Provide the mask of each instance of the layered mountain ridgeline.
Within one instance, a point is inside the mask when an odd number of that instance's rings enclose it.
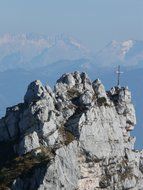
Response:
[[[10,69],[14,69],[23,68],[27,70],[30,70],[34,68],[38,68],[58,61],[65,60],[72,60],[91,57],[90,56],[90,51],[83,45],[77,40],[75,38],[68,35],[63,34],[52,37],[46,35],[42,35],[31,33],[24,33],[20,34],[8,34],[0,35],[0,71],[5,71]]]
[[[40,81],[35,81],[30,84],[24,98],[24,102],[13,107],[7,109],[6,114],[0,121],[0,189],[23,190],[96,190],[106,189],[123,190],[131,189],[135,190],[139,190],[143,189],[143,151],[134,150],[134,145],[135,139],[129,135],[136,123],[136,120],[134,108],[131,102],[131,94],[128,88],[120,87],[113,87],[110,91],[106,91],[99,78],[92,83],[85,73],[74,72],[69,74],[64,74],[57,82],[53,92],[49,86],[43,87]]]

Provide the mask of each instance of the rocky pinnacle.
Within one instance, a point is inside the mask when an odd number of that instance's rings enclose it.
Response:
[[[74,72],[65,74],[58,80],[53,90],[48,86],[44,87],[40,81],[36,80],[30,84],[24,97],[24,102],[13,107],[7,108],[5,117],[0,120],[0,189],[19,190],[111,190],[143,190],[143,152],[134,149],[135,138],[130,135],[130,131],[132,131],[136,123],[136,119],[134,107],[131,101],[131,93],[127,87],[113,87],[110,91],[106,91],[104,86],[98,78],[92,82],[85,73]]]

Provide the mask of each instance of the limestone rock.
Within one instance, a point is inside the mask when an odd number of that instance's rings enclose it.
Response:
[[[80,104],[86,107],[90,107],[92,104],[93,94],[89,91],[85,91],[84,94],[81,95],[79,100]]]
[[[44,98],[48,98],[49,100],[49,96],[52,96],[53,94],[51,89],[48,85],[45,87],[44,88],[42,84],[39,80],[35,80],[37,81],[32,82],[28,87],[27,91],[24,97],[24,102],[27,103],[35,102],[36,101]]]
[[[106,93],[105,89],[103,85],[99,79],[95,80],[92,84],[95,94],[96,95],[98,104],[101,105],[110,104]]]
[[[104,86],[99,79],[92,82],[85,73],[81,73],[77,72],[64,74],[57,82],[53,92],[49,86],[44,87],[40,81],[35,81],[30,84],[24,98],[24,103],[7,109],[6,116],[0,120],[0,153],[5,155],[5,148],[6,144],[11,144],[10,148],[13,154],[11,159],[4,161],[2,171],[4,171],[8,160],[12,163],[14,158],[17,160],[22,159],[28,159],[31,154],[33,162],[25,160],[24,164],[28,163],[19,175],[19,164],[9,168],[8,173],[13,174],[11,178],[6,177],[8,184],[11,184],[10,189],[15,190],[55,190],[100,190],[104,189],[109,190],[113,189],[118,190],[128,189],[139,190],[143,189],[143,152],[134,150],[135,137],[131,137],[130,132],[134,127],[136,123],[136,119],[134,107],[131,100],[131,93],[127,87],[114,87],[110,90],[106,91]]]
[[[27,135],[23,137],[23,138],[20,142],[18,147],[18,151],[17,149],[19,155],[22,155],[32,151],[32,150],[36,150],[34,149],[40,148],[39,140],[38,136],[36,132],[34,132],[32,133]]]

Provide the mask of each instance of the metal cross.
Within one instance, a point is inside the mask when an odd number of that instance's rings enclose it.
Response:
[[[120,78],[121,74],[122,74],[124,73],[120,71],[120,66],[119,64],[118,69],[116,72],[117,76],[117,86],[120,86]]]

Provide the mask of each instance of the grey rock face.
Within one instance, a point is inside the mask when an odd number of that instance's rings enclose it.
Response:
[[[12,142],[13,149],[17,157],[21,156],[23,159],[27,159],[28,155],[32,155],[34,167],[30,168],[30,171],[22,171],[22,175],[18,174],[10,182],[12,190],[36,190],[34,189],[43,190],[93,190],[110,189],[119,190],[128,189],[139,190],[143,189],[143,153],[134,150],[134,146],[135,138],[130,136],[130,132],[134,127],[136,123],[135,111],[131,101],[131,94],[128,88],[120,87],[113,87],[110,91],[106,91],[103,85],[99,79],[95,80],[93,84],[85,73],[73,72],[75,73],[64,74],[57,82],[53,92],[50,87],[43,87],[40,81],[36,81],[30,84],[24,98],[24,103],[8,109],[5,117],[0,120],[0,143],[7,142]]]
[[[42,85],[40,81],[37,80],[37,81],[32,82],[28,87],[28,89],[24,97],[24,101],[28,103],[32,101],[36,101],[37,100],[41,97],[44,97],[45,91],[45,90]]]
[[[23,138],[19,144],[18,150],[18,154],[21,155],[26,154],[26,153],[31,151],[40,147],[39,140],[37,133],[34,131],[34,132],[28,135],[27,135],[24,137]]]

